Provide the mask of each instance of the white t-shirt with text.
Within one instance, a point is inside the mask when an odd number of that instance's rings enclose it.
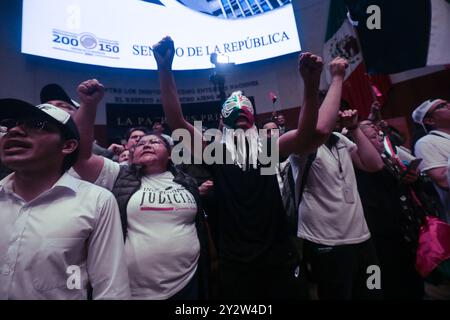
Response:
[[[197,206],[193,195],[181,185],[173,182],[174,176],[169,172],[142,177],[142,186],[130,199],[127,207],[128,227],[128,232],[125,245],[130,281],[131,294],[133,299],[165,299],[171,297],[187,285],[196,271],[200,250],[200,246],[195,225]]]

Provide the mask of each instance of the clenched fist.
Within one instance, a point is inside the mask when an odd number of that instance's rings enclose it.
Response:
[[[175,52],[174,43],[172,39],[168,35],[152,47],[153,53],[159,69],[171,70],[173,60]]]
[[[338,57],[334,58],[329,64],[329,68],[331,76],[334,77],[338,76],[341,77],[345,77],[345,71],[349,64],[348,63],[346,59]]]
[[[358,114],[357,110],[345,110],[343,111],[339,111],[339,115],[340,121],[341,126],[347,128],[348,130],[352,130],[358,128]]]
[[[323,61],[321,57],[313,54],[309,52],[307,52],[300,55],[299,62],[299,71],[305,83],[313,82],[311,83],[319,84],[320,80],[320,76],[323,68]]]
[[[80,103],[83,105],[96,107],[102,99],[104,95],[104,87],[98,80],[94,79],[90,79],[82,82],[77,89],[78,95],[80,99]]]

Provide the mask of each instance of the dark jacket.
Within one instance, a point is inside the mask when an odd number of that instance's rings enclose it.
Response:
[[[190,192],[195,198],[197,206],[197,211],[195,223],[200,245],[200,254],[197,271],[199,276],[199,280],[200,298],[203,299],[207,298],[207,283],[209,268],[208,245],[204,219],[205,218],[196,181],[191,177],[172,166],[169,170],[174,176],[174,182],[180,184]],[[140,189],[141,184],[142,172],[139,167],[133,165],[131,166],[121,166],[119,174],[112,191],[115,196],[118,203],[120,214],[124,239],[126,239],[127,229],[127,213],[126,209],[131,196]]]

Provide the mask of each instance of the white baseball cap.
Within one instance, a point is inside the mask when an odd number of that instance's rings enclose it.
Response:
[[[425,126],[423,122],[423,120],[431,107],[436,103],[440,101],[442,101],[442,99],[438,99],[432,100],[431,99],[425,101],[414,110],[412,114],[412,118],[414,122],[421,125],[425,128]]]

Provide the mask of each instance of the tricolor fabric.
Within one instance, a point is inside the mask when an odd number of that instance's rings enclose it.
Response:
[[[245,115],[253,127],[254,121],[254,110],[253,106],[251,102],[247,97],[243,95],[241,91],[235,91],[230,95],[224,103],[222,107],[221,113],[223,118],[224,125],[230,128],[234,128],[237,118],[241,115]]]
[[[359,36],[365,63],[369,74],[391,74],[428,66],[444,66],[450,64],[450,0],[353,0],[345,0],[353,20],[358,21],[357,31]],[[367,8],[371,5],[376,5],[380,8],[381,18],[381,29],[370,30],[367,26],[367,20],[372,14],[367,12]]]
[[[259,139],[257,128],[254,124],[254,109],[252,103],[247,97],[243,95],[241,91],[236,91],[231,94],[227,100],[223,104],[221,113],[223,118],[224,125],[221,142],[225,144],[227,150],[230,155],[233,162],[245,171],[247,169],[246,164],[248,163],[256,169],[258,153],[261,151],[262,145]],[[248,118],[252,126],[252,127],[244,131],[241,129],[236,129],[235,126],[236,119],[243,114]],[[248,151],[247,153],[246,140],[248,144]]]
[[[342,98],[349,103],[350,108],[358,110],[360,119],[366,119],[370,111],[371,104],[377,99],[382,105],[386,100],[386,94],[391,86],[390,81],[388,76],[380,76],[370,77],[367,73],[365,66],[362,52],[357,33],[350,19],[345,0],[331,0],[330,3],[329,15],[324,47],[324,61],[327,66],[337,56],[347,59],[349,66],[347,70],[342,94]],[[331,79],[327,68],[326,70],[327,80],[330,84]]]

